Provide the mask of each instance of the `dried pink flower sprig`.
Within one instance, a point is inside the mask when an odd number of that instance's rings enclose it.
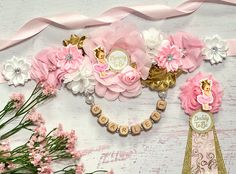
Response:
[[[27,173],[50,174],[56,173],[73,174],[86,174],[83,165],[79,164],[75,164],[67,166],[60,170],[54,171],[52,167],[53,162],[64,159],[72,159],[76,162],[80,157],[80,152],[76,148],[76,142],[77,138],[74,131],[67,132],[63,130],[62,125],[59,125],[59,127],[54,129],[48,133],[44,124],[44,122],[40,122],[41,117],[35,116],[40,114],[33,113],[28,117],[34,120],[39,124],[35,127],[34,132],[27,143],[14,149],[11,152],[10,148],[9,143],[4,143],[0,144],[0,171],[2,174],[13,173],[15,172],[20,173],[24,172]],[[109,171],[103,170],[97,170],[88,174],[93,174],[99,172],[107,173]],[[38,119],[34,118],[40,118]]]
[[[26,120],[25,117],[29,114],[27,113],[31,112],[34,107],[39,104],[51,97],[55,95],[55,90],[52,88],[48,86],[42,86],[41,84],[37,84],[35,88],[28,99],[25,102],[24,95],[22,94],[16,94],[18,93],[13,94],[10,98],[10,100],[0,113],[0,129],[1,129],[17,118],[22,117],[22,120],[12,129],[7,132],[3,133],[0,137],[0,140],[3,140],[16,133],[22,129],[24,129],[30,126],[34,125],[34,123],[30,120]],[[6,119],[2,122],[3,117],[5,116],[7,115]]]
[[[0,113],[0,130],[8,125],[9,123],[17,118],[22,117],[19,123],[13,128],[4,133],[0,137],[0,174],[24,173],[51,174],[57,173],[74,174],[85,174],[83,166],[76,164],[81,155],[79,151],[76,148],[77,137],[74,130],[68,132],[64,131],[61,124],[59,126],[48,133],[45,126],[45,122],[41,114],[34,109],[35,106],[41,103],[55,94],[55,89],[49,86],[43,86],[38,83],[29,98],[25,102],[23,94],[13,94],[10,99],[10,100]],[[28,142],[12,150],[11,151],[9,142],[4,142],[7,138],[23,129],[26,129],[33,132]],[[73,159],[75,163],[57,171],[53,171],[52,164],[59,160],[64,160],[66,159]],[[99,172],[108,172],[105,170],[98,170],[88,174]]]

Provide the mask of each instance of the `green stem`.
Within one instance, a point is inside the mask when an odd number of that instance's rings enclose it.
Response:
[[[94,171],[90,173],[84,173],[87,174],[93,174],[99,172],[104,172],[104,173],[109,171],[105,170],[97,170],[95,171]]]
[[[69,168],[76,167],[76,165],[71,165],[67,166],[60,170],[54,172],[54,174],[57,173],[62,172]]]
[[[32,124],[32,122],[28,121],[24,122],[23,124],[21,123],[19,124],[11,130],[4,134],[0,136],[0,140],[3,140],[13,135],[18,132],[23,128],[27,128],[25,127],[33,125]]]

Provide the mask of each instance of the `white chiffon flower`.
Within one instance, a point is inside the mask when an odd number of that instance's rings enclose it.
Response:
[[[145,42],[146,48],[146,50],[147,54],[154,64],[155,64],[155,60],[154,59],[158,53],[158,51],[159,47],[169,41],[164,37],[163,33],[158,30],[154,28],[149,28],[148,30],[144,30],[142,33]]]
[[[228,46],[227,48],[227,43],[223,40],[217,35],[212,36],[214,37],[208,37],[204,40],[205,44],[205,48],[203,49],[203,53],[205,56],[205,60],[209,60],[211,64],[215,64],[223,61],[227,56]]]
[[[151,50],[156,49],[161,45],[162,45],[162,44],[165,40],[164,36],[161,32],[154,28],[150,28],[147,30],[145,30],[142,32],[145,43],[147,48]]]
[[[7,80],[9,85],[13,85],[16,86],[20,85],[24,85],[26,81],[28,81],[30,78],[30,64],[24,58],[20,58],[13,56],[13,58],[9,60],[5,61],[7,62],[3,65],[2,75],[4,76],[5,80]]]
[[[83,64],[80,69],[72,73],[65,74],[64,79],[64,83],[67,84],[66,87],[71,90],[73,94],[83,93],[88,92],[92,93],[94,90],[95,82],[95,78],[94,78],[92,69],[91,64],[89,61],[90,60],[84,60]]]

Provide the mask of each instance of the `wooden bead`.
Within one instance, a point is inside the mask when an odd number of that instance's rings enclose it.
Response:
[[[138,124],[131,126],[131,134],[134,135],[139,135],[141,132],[141,126]]]
[[[152,119],[154,123],[157,123],[161,118],[161,114],[159,112],[155,111],[151,114],[150,119]]]
[[[109,120],[106,116],[102,115],[98,118],[98,123],[103,126],[105,126],[108,122]]]
[[[145,131],[147,131],[151,129],[153,125],[152,121],[149,119],[145,119],[147,120],[144,120],[141,124]]]
[[[129,127],[127,126],[120,126],[119,129],[119,135],[122,136],[127,136],[129,132]]]
[[[115,133],[116,132],[118,128],[118,124],[117,124],[113,122],[109,122],[107,126],[107,130],[112,133]]]
[[[157,109],[164,111],[166,109],[167,103],[165,100],[158,100],[156,106]]]
[[[101,110],[100,106],[96,105],[92,105],[94,106],[91,106],[91,111],[92,115],[97,116],[102,112],[102,108]]]

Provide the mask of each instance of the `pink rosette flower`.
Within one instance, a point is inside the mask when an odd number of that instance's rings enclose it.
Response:
[[[173,34],[169,36],[169,40],[171,44],[176,46],[181,49],[183,54],[182,59],[182,64],[181,69],[186,72],[191,72],[195,70],[195,69],[199,67],[203,60],[202,52],[203,44],[201,40],[187,33],[183,32],[178,32],[175,34]]]
[[[31,74],[31,78],[35,80],[36,82],[40,82],[48,86],[54,87],[54,88],[58,87],[57,88],[61,87],[63,77],[66,72],[57,66],[57,55],[58,49],[54,48],[48,48],[50,49],[45,49],[38,53],[32,63]]]
[[[65,72],[69,72],[78,69],[81,64],[83,59],[82,50],[77,48],[77,46],[69,44],[67,47],[62,47],[57,53],[57,66],[61,68],[61,69],[67,71]]]
[[[207,79],[211,81],[212,83],[211,91],[213,98],[213,102],[209,105],[212,107],[210,111],[210,112],[215,113],[219,111],[222,101],[223,92],[218,81],[215,80],[212,75],[206,74],[199,72],[201,73],[199,73],[193,77],[188,79],[184,85],[180,88],[181,90],[180,95],[179,97],[181,101],[181,105],[185,112],[186,113],[190,115],[194,112],[201,108],[202,106],[197,100],[197,96],[198,96],[203,93],[202,92],[200,85],[201,80]]]
[[[146,79],[148,75],[151,64],[151,60],[147,56],[145,50],[144,41],[140,34],[133,25],[127,24],[120,22],[116,22],[107,27],[95,31],[90,34],[89,38],[84,41],[84,47],[85,52],[89,57],[93,65],[95,65],[93,70],[95,78],[97,82],[95,87],[95,91],[98,96],[103,97],[109,100],[116,100],[117,98],[120,100],[124,99],[138,96],[141,92],[142,86],[139,78]],[[120,71],[115,71],[110,68],[103,68],[100,73],[96,72],[95,67],[102,67],[106,65],[105,61],[98,62],[98,57],[95,56],[94,50],[99,47],[104,49],[105,55],[106,56],[110,54],[114,50],[124,50],[127,54],[130,59],[130,62],[136,65],[131,67],[131,64],[129,64],[124,68]],[[102,53],[101,56],[104,56]]]
[[[177,46],[169,44],[171,43],[169,42],[165,42],[159,50],[159,52],[155,59],[159,67],[167,69],[168,72],[173,72],[178,70],[182,65],[182,55],[181,51]]]

